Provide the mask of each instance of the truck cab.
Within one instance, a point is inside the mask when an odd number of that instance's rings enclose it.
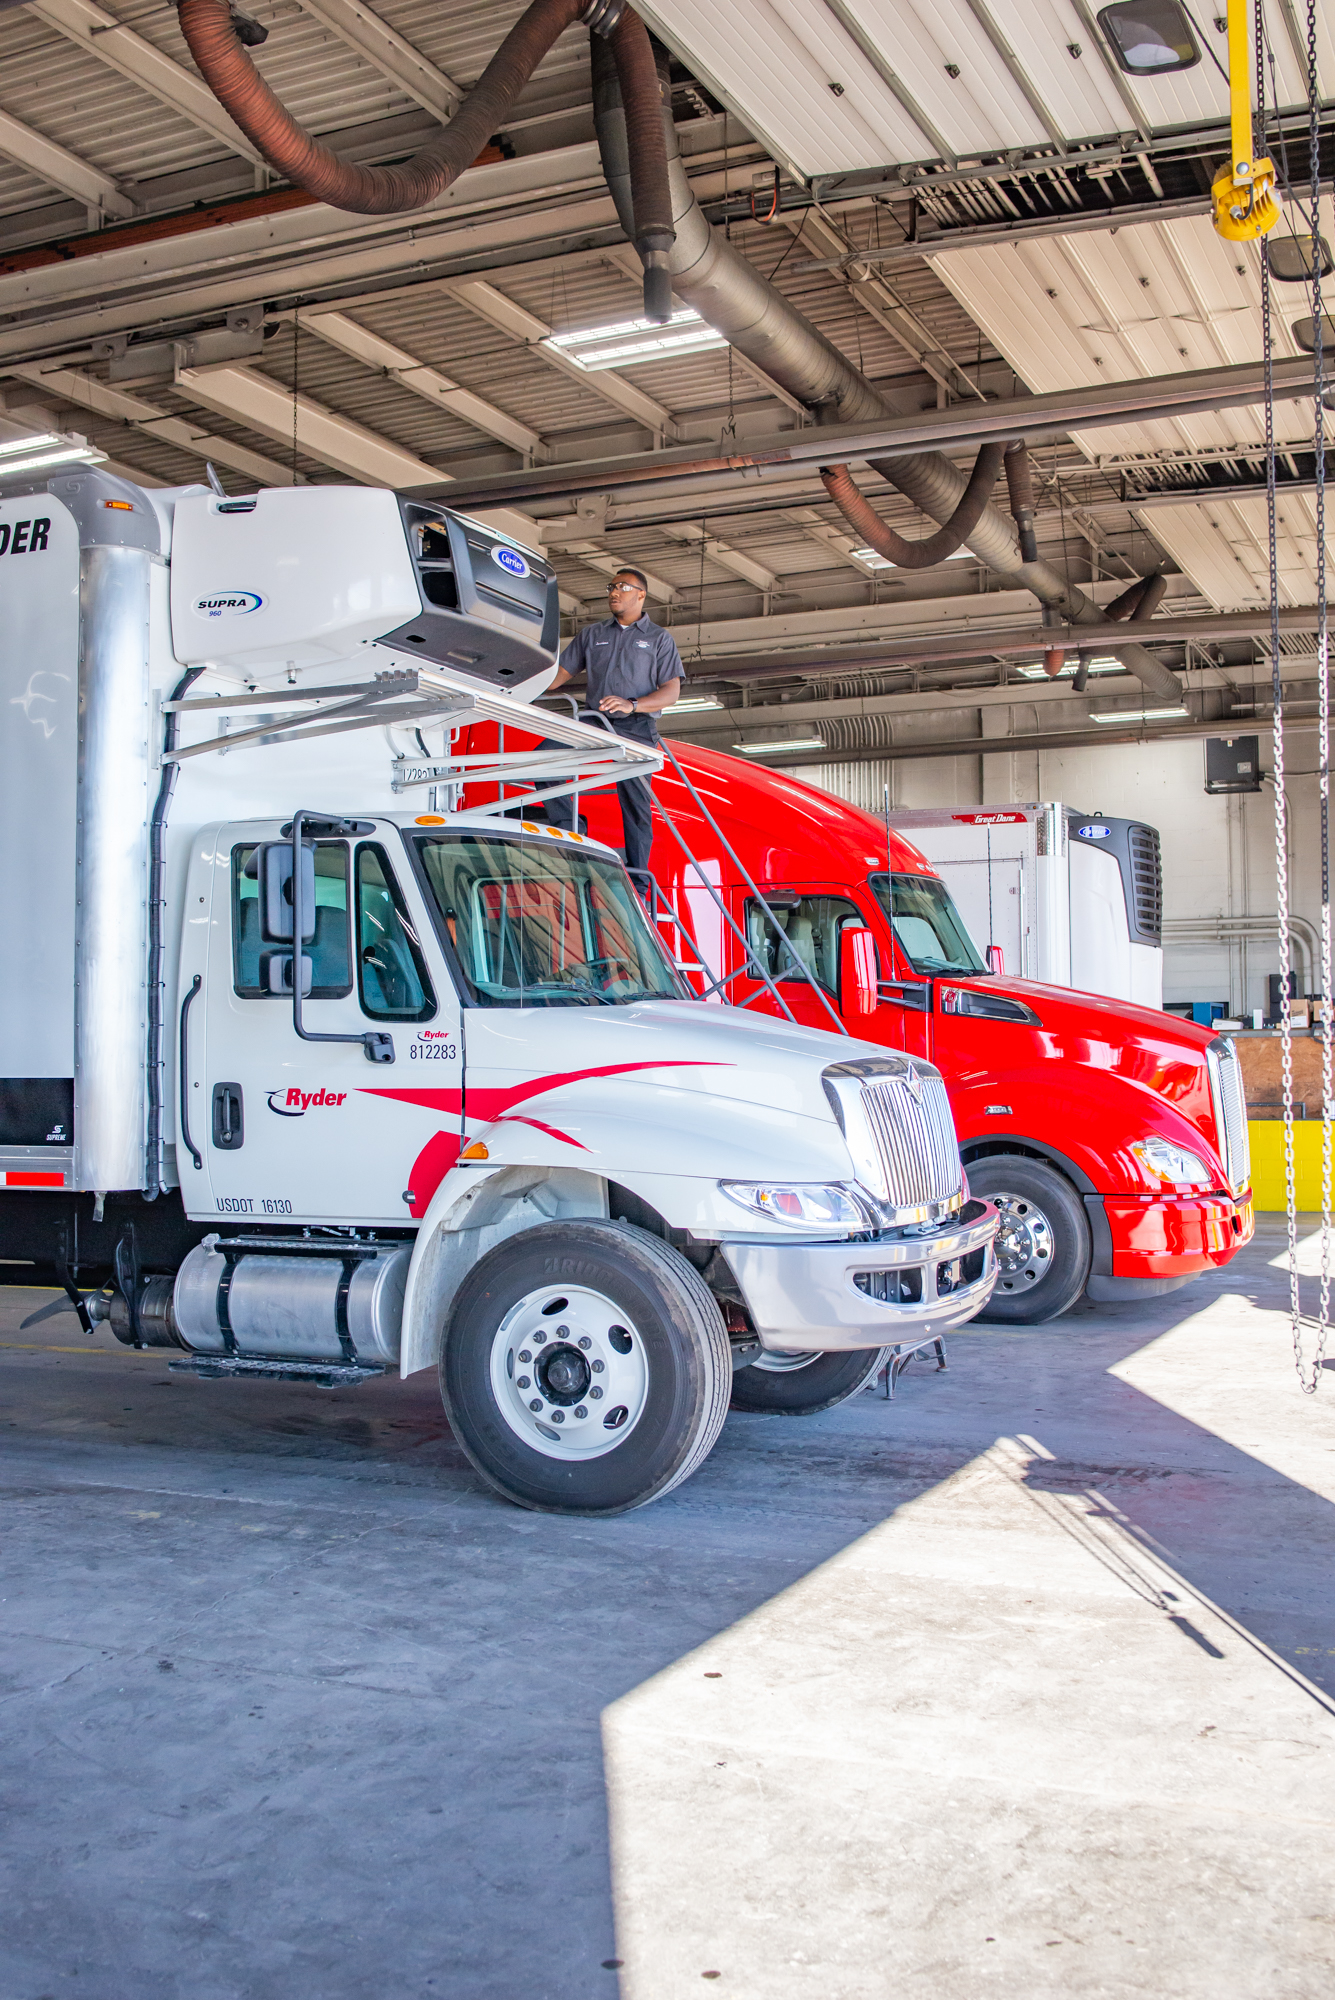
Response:
[[[1231,1043],[1161,1011],[991,970],[939,874],[897,829],[804,783],[695,746],[681,745],[654,787],[661,806],[686,837],[694,863],[667,833],[655,842],[654,868],[665,907],[689,926],[696,950],[731,1000],[771,1013],[781,1001],[802,1024],[828,1024],[836,1014],[859,1038],[933,1062],[945,1080],[972,1189],[998,1204],[1000,1280],[982,1317],[1033,1324],[1055,1319],[1085,1294],[1099,1302],[1135,1301],[1168,1292],[1231,1258],[1253,1232],[1246,1109],[1240,1072]],[[713,887],[774,984],[769,991],[707,892]],[[590,826],[602,828],[603,801],[588,801]]]

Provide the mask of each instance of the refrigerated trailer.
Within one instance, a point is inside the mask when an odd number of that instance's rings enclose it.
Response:
[[[888,823],[914,845],[945,883],[974,941],[1005,973],[1161,1009],[1163,976],[1161,856],[1158,830],[1140,821],[1074,811],[1058,801],[981,809],[925,808],[892,810]]]
[[[941,1075],[922,1057],[695,999],[608,846],[504,811],[517,784],[531,801],[658,769],[660,753],[563,715],[532,716],[555,668],[556,578],[540,555],[432,502],[367,488],[294,488],[231,499],[202,489],[149,490],[84,469],[0,497],[0,601],[5,1075],[0,1087],[0,1259],[51,1267],[86,1329],[102,1321],[129,1347],[171,1349],[170,1367],[195,1375],[350,1384],[435,1369],[455,1436],[485,1481],[522,1506],[610,1514],[665,1494],[704,1458],[744,1375],[750,1408],[819,1410],[862,1387],[894,1346],[921,1344],[975,1316],[993,1290],[995,1207],[968,1194]],[[460,736],[485,721],[495,747],[470,754]]]

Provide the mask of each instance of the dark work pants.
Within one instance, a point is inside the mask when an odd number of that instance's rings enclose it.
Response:
[[[622,816],[626,864],[631,870],[648,871],[653,839],[651,783],[648,778],[636,778],[617,784],[616,788]],[[549,823],[571,830],[574,825],[573,798],[569,794],[545,801]],[[651,736],[643,731],[646,718],[636,717],[637,729],[620,729],[616,732],[634,740],[651,743],[657,740],[656,730]],[[560,747],[548,739],[544,747]]]

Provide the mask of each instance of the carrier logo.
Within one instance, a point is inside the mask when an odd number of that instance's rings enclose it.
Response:
[[[1087,825],[1076,829],[1078,836],[1087,840],[1103,840],[1111,837],[1113,830],[1109,825]]]
[[[249,590],[225,590],[203,595],[194,601],[193,609],[196,615],[209,619],[246,615],[262,608],[264,601],[260,593]]]
[[[529,567],[523,556],[513,549],[501,546],[492,548],[492,560],[514,577],[521,578],[526,577],[530,574]]]
[[[295,1087],[270,1091],[267,1097],[268,1107],[278,1115],[288,1117],[302,1117],[308,1109],[341,1106],[346,1100],[347,1094],[321,1089],[313,1093],[306,1093]]]

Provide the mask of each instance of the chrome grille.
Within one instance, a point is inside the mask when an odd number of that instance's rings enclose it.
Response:
[[[862,1102],[885,1176],[890,1202],[896,1207],[912,1207],[949,1200],[962,1192],[962,1168],[956,1135],[945,1087],[939,1075],[910,1072],[917,1087],[901,1076],[879,1077],[863,1082]]]
[[[1251,1181],[1250,1142],[1243,1079],[1236,1049],[1229,1039],[1221,1037],[1211,1043],[1208,1052],[1216,1125],[1227,1178],[1234,1192],[1240,1191]]]

